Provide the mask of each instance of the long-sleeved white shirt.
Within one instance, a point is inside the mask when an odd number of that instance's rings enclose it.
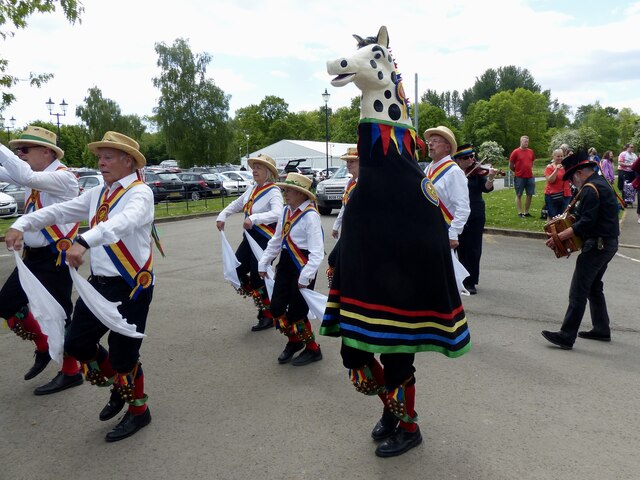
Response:
[[[153,193],[147,185],[142,183],[127,190],[116,205],[112,208],[106,221],[97,224],[81,235],[91,248],[91,256],[90,260],[91,270],[94,275],[113,277],[121,275],[102,246],[117,243],[121,239],[140,268],[145,265],[151,253],[151,230],[154,218]],[[23,232],[38,230],[57,221],[77,223],[82,220],[91,220],[96,212],[102,189],[94,188],[73,199],[62,203],[57,203],[20,218],[11,226]],[[126,188],[137,179],[137,174],[133,173],[112,184],[109,190],[111,192],[119,186]]]
[[[464,173],[457,163],[433,184],[440,200],[453,217],[448,232],[449,240],[457,240],[459,236],[462,232],[470,213],[470,206],[468,188],[468,182]],[[431,172],[435,170],[446,161],[451,160],[451,156],[447,156],[437,162],[433,162],[429,163],[424,171],[429,178]]]
[[[343,198],[343,203],[341,207],[332,229],[334,231],[338,231],[341,229],[342,221],[347,201],[348,203],[348,198],[345,203],[344,199]],[[345,193],[346,195],[346,191],[349,187],[351,182],[351,180],[350,180],[345,189]],[[357,183],[357,178],[352,182]]]
[[[305,286],[309,285],[316,275],[324,256],[324,243],[320,215],[315,211],[311,211],[302,216],[291,228],[289,235],[293,243],[299,248],[309,252],[307,264],[301,270],[298,283]],[[266,272],[268,267],[282,250],[284,214],[279,219],[274,235],[269,242],[259,261],[258,272]],[[309,199],[304,202],[294,211],[287,209],[286,214],[288,218],[294,215],[297,210],[304,210],[310,203]]]
[[[279,188],[271,188],[271,189],[253,204],[252,211],[248,218],[251,220],[253,225],[260,224],[269,225],[277,222],[282,216],[284,205],[282,194]],[[215,221],[226,221],[227,217],[235,213],[242,212],[246,204],[255,190],[260,187],[256,185],[250,190],[246,190],[243,195],[239,197],[228,205],[217,217]]]
[[[32,170],[28,163],[22,160],[4,146],[0,144],[0,181],[4,181],[25,187],[25,203],[31,195],[33,190],[39,191],[40,203],[45,207],[72,199],[78,196],[79,188],[78,181],[75,175],[68,170],[60,168],[65,166],[58,160],[53,161],[44,171],[37,172]],[[34,248],[45,247],[50,243],[40,230],[25,232],[24,237],[25,245]],[[67,235],[77,222],[65,223],[54,221],[63,234]]]

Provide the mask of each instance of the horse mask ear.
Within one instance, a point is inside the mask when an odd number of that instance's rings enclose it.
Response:
[[[387,48],[389,47],[389,41],[388,34],[386,26],[381,26],[377,35],[377,43]]]

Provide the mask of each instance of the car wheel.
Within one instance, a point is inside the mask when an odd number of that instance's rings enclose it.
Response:
[[[200,200],[201,196],[199,192],[197,191],[192,191],[191,194],[191,200],[196,201]]]
[[[327,207],[320,207],[319,205],[318,210],[321,215],[327,215],[331,214],[332,210],[331,208]]]

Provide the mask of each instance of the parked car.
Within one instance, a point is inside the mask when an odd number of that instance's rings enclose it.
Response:
[[[90,168],[82,167],[71,167],[70,166],[69,171],[73,172],[78,178],[89,175],[97,175],[101,174],[98,170]]]
[[[164,160],[160,162],[159,166],[163,168],[175,168],[179,166],[177,160],[170,159],[168,160]]]
[[[3,187],[1,191],[6,194],[10,195],[12,197],[16,200],[19,213],[24,213],[25,193],[25,187],[9,183]]]
[[[229,171],[221,172],[235,180],[241,180],[245,181],[250,185],[254,184],[253,175],[251,171],[234,170],[236,171]]]
[[[331,213],[332,209],[337,209],[341,208],[342,202],[342,196],[351,176],[348,172],[345,164],[336,171],[332,177],[319,183],[316,188],[316,201],[319,213],[323,215],[327,215]]]
[[[7,218],[14,217],[18,216],[18,208],[16,200],[11,196],[7,194],[0,192],[0,218]]]
[[[237,195],[241,194],[245,192],[249,186],[247,182],[240,176],[232,172],[223,173],[213,174],[211,175],[217,175],[222,181],[222,186],[224,190],[222,195]]]
[[[194,201],[206,196],[221,195],[222,193],[222,181],[215,175],[211,173],[188,172],[178,173],[178,175],[185,185],[186,196],[191,198]]]
[[[95,187],[103,187],[104,183],[103,175],[99,174],[97,175],[86,175],[80,176],[78,180],[79,186],[79,190],[81,194],[85,191]]]
[[[152,172],[145,169],[144,176],[144,182],[152,189],[154,196],[154,203],[166,200],[175,199],[179,200],[185,198],[185,188],[183,183],[180,179],[177,174],[168,172]]]
[[[288,161],[284,168],[279,175],[279,181],[284,181],[288,173],[295,172],[299,173],[304,175],[312,181],[312,189],[316,187],[317,183],[314,172],[311,166],[301,165],[300,164],[307,161],[307,159],[297,159]]]

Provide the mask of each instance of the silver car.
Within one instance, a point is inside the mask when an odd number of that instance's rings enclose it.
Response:
[[[19,213],[24,213],[25,193],[25,189],[23,186],[19,186],[14,184],[7,184],[6,186],[2,187],[1,191],[13,197],[16,201]]]

